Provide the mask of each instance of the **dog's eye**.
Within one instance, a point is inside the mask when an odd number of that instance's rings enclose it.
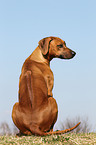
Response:
[[[63,44],[59,44],[61,45],[57,45],[58,48],[63,48]]]

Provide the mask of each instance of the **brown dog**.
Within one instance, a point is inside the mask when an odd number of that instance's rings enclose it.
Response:
[[[58,111],[57,104],[53,96],[52,92],[54,80],[53,74],[50,68],[50,62],[53,58],[70,59],[74,57],[76,53],[67,47],[65,42],[59,38],[55,37],[48,37],[39,41],[39,45],[34,51],[25,61],[23,65],[19,83],[19,103],[17,103],[13,106],[12,117],[14,123],[20,131],[22,133],[28,135],[34,134],[35,135],[41,135],[55,134],[59,134],[71,131],[72,130],[77,127],[80,123],[79,123],[75,126],[72,128],[61,131],[57,131],[53,132],[52,130],[55,123],[57,119]]]

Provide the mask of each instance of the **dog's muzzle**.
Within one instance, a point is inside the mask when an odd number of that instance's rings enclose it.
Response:
[[[77,53],[71,50],[64,52],[58,56],[60,57],[58,58],[65,59],[69,59],[73,58],[76,54]]]

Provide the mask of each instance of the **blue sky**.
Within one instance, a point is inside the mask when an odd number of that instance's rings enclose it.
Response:
[[[49,1],[41,0],[34,0],[36,1],[28,0],[1,0],[0,3],[0,65],[0,123],[5,121],[12,124],[11,114],[12,108],[14,103],[18,101],[18,95],[19,77],[21,72],[21,68],[25,60],[32,52],[37,46],[39,40],[45,37],[52,36],[56,36],[61,38],[66,41],[67,46],[76,52],[76,56],[71,60],[64,60],[56,59],[52,60],[51,64],[51,68],[54,74],[54,84],[53,95],[56,100],[58,104],[59,113],[58,117],[57,128],[61,121],[63,121],[67,118],[74,118],[77,116],[85,117],[87,116],[94,129],[96,130],[95,126],[96,124],[96,43],[96,1],[94,0],[48,0]]]

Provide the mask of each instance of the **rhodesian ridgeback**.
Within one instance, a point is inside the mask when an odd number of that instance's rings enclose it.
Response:
[[[65,41],[61,40],[60,38],[54,37],[47,37],[39,41],[39,45],[38,46],[33,52],[25,61],[23,65],[21,74],[19,82],[19,102],[17,103],[13,106],[12,117],[14,123],[20,131],[22,134],[29,135],[38,135],[42,136],[44,135],[59,134],[68,132],[76,128],[80,123],[80,121],[78,124],[71,128],[65,130],[59,131],[54,131],[52,130],[55,123],[57,119],[58,111],[57,104],[53,96],[52,92],[54,80],[53,73],[50,68],[50,62],[53,58],[70,59],[74,57],[76,53],[67,47]]]

